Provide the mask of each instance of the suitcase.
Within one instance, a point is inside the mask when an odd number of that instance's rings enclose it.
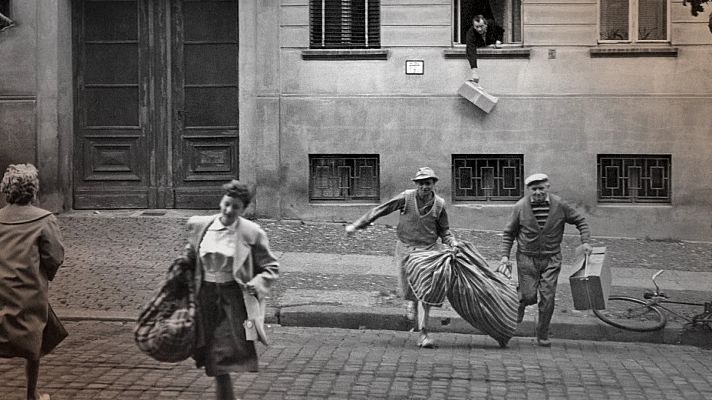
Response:
[[[610,292],[612,277],[610,270],[605,261],[606,247],[594,247],[592,252],[588,257],[584,256],[583,251],[577,250],[577,256],[575,264],[578,268],[569,278],[574,305],[575,310],[605,309]]]
[[[493,109],[499,99],[493,96],[488,93],[477,83],[468,80],[464,82],[458,90],[458,94],[471,102],[479,108],[488,113]]]

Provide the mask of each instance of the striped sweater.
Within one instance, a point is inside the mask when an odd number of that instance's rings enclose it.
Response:
[[[526,196],[517,202],[510,218],[503,232],[502,255],[509,257],[515,238],[518,245],[518,252],[531,256],[549,256],[559,253],[566,223],[575,225],[579,231],[582,243],[590,242],[590,229],[584,217],[572,207],[565,202],[558,196],[549,193],[549,208],[548,217],[544,224],[540,226],[532,209],[530,197]]]

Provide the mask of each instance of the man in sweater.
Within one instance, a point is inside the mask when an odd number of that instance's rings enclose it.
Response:
[[[409,320],[415,320],[417,315],[417,329],[420,333],[417,345],[426,348],[434,348],[434,342],[429,338],[426,327],[430,307],[422,302],[418,302],[407,280],[405,265],[408,255],[412,252],[420,249],[433,250],[438,248],[437,240],[439,237],[444,244],[455,247],[457,243],[449,228],[448,216],[445,207],[444,199],[434,193],[434,187],[438,179],[433,170],[427,166],[419,169],[416,175],[412,180],[418,188],[402,192],[390,200],[374,208],[345,228],[348,235],[353,234],[356,230],[365,228],[374,221],[395,211],[400,211],[400,217],[397,229],[397,235],[398,239],[395,250],[395,261],[400,273],[400,284],[401,294],[407,302],[407,315]]]
[[[518,247],[516,255],[517,262],[518,288],[520,303],[518,311],[518,323],[523,320],[525,307],[537,303],[537,294],[539,298],[538,304],[539,314],[536,330],[537,344],[547,347],[551,345],[549,338],[549,325],[553,314],[557,281],[561,266],[561,244],[566,223],[575,225],[579,232],[585,253],[589,255],[592,250],[590,243],[590,229],[584,217],[559,197],[549,193],[550,185],[548,175],[537,173],[524,179],[528,194],[516,203],[510,219],[503,233],[502,257],[498,270],[511,279],[511,264],[508,257],[516,237]]]

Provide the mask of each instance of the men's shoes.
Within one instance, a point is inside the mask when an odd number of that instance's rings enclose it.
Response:
[[[524,318],[525,311],[525,307],[520,306],[518,309],[517,320],[517,324],[522,323],[522,322]]]
[[[537,338],[537,344],[542,347],[550,347],[551,345],[551,341],[548,339],[541,339]]]
[[[431,349],[435,348],[435,344],[433,340],[429,338],[428,334],[424,332],[421,332],[417,343],[418,347],[423,348]]]

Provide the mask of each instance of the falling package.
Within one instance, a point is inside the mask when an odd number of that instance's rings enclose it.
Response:
[[[488,113],[493,109],[499,99],[493,96],[485,91],[479,84],[469,80],[464,82],[458,90],[458,94],[468,100],[479,108]]]

